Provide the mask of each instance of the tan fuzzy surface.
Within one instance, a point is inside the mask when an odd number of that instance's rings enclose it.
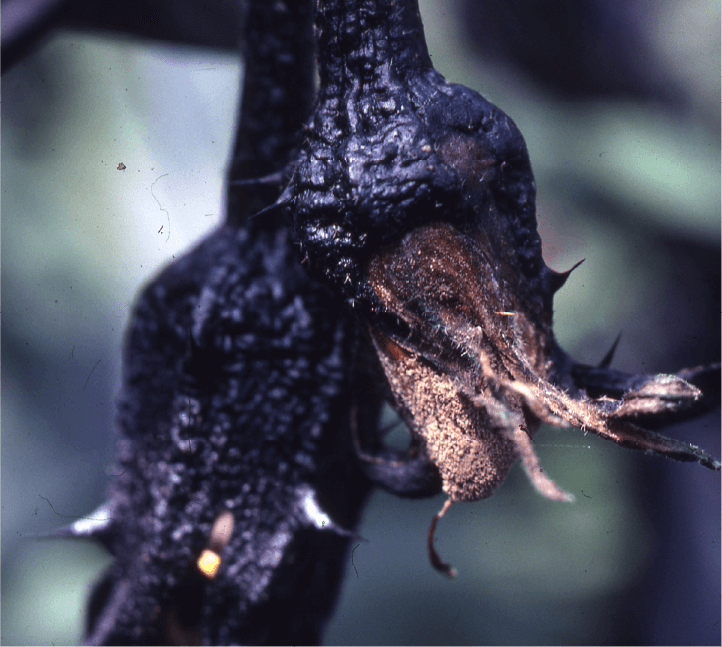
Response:
[[[438,373],[416,356],[387,350],[392,342],[387,342],[382,348],[383,340],[374,338],[381,361],[398,405],[405,414],[415,433],[424,439],[430,457],[440,470],[444,490],[455,501],[474,501],[488,497],[507,475],[516,455],[514,443],[495,429],[485,409],[472,403],[449,377]]]

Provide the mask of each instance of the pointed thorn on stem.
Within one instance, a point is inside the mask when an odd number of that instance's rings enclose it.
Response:
[[[230,186],[249,186],[268,185],[279,184],[283,182],[284,176],[283,170],[278,172],[269,174],[265,176],[250,178],[242,178],[229,181]]]
[[[555,293],[562,288],[571,273],[585,261],[585,259],[582,259],[574,265],[568,270],[564,272],[553,272],[551,284],[552,292]]]
[[[599,363],[597,368],[607,368],[610,366],[617,348],[622,335],[621,331],[617,336],[611,347]]]

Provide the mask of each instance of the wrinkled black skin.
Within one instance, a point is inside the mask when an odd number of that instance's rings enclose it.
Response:
[[[581,386],[571,378],[572,361],[553,340],[551,321],[553,295],[566,278],[544,264],[536,220],[535,201],[536,188],[525,142],[514,122],[498,108],[469,88],[448,82],[431,66],[416,0],[359,0],[349,3],[319,0],[316,18],[321,86],[292,179],[280,201],[294,218],[296,234],[314,275],[326,279],[350,304],[358,316],[397,340],[409,338],[412,332],[375,297],[364,278],[369,259],[386,244],[397,242],[407,233],[430,222],[442,221],[471,236],[481,229],[491,236],[497,257],[516,274],[515,299],[548,334],[553,371],[551,379],[572,394]],[[437,154],[446,141],[457,136],[479,144],[487,161],[482,180],[474,186]],[[371,475],[376,483],[387,488],[400,477],[389,470]]]
[[[446,222],[471,239],[483,236],[502,276],[505,270],[514,309],[527,313],[544,344],[543,355],[547,361],[547,379],[573,398],[602,397],[618,398],[650,381],[654,376],[622,373],[607,366],[591,367],[577,363],[557,345],[552,332],[552,298],[569,275],[548,269],[543,259],[535,212],[535,184],[525,143],[513,121],[494,105],[467,87],[449,83],[433,69],[426,46],[416,0],[318,0],[316,23],[321,84],[318,97],[290,183],[278,203],[294,218],[296,234],[313,274],[326,280],[347,300],[361,320],[395,340],[412,340],[419,350],[425,340],[414,339],[415,332],[380,301],[365,278],[370,258],[389,244],[398,244],[404,235],[431,222]],[[719,403],[719,365],[687,370],[679,376],[708,391],[691,406],[654,414],[651,420],[639,416],[636,421],[657,427],[697,415]],[[718,470],[716,460],[702,463]],[[693,452],[680,460],[698,460]]]
[[[288,220],[276,212],[255,213],[277,200],[301,121],[309,112],[313,86],[310,9],[305,0],[283,5],[262,0],[249,3],[245,39],[246,66],[243,108],[230,175],[227,222],[150,283],[138,299],[127,335],[118,419],[120,450],[108,501],[111,523],[94,529],[116,559],[94,591],[89,605],[86,641],[92,644],[155,644],[185,642],[212,644],[316,644],[337,597],[350,539],[371,485],[353,448],[349,412],[354,408],[364,413],[355,421],[355,434],[373,449],[380,396],[364,371],[351,372],[357,360],[356,330],[340,299],[305,271]],[[194,564],[208,541],[213,521],[226,508],[234,514],[235,526],[215,579],[206,579]],[[319,529],[302,504],[311,496],[333,521]],[[439,474],[422,460],[422,474],[431,475],[432,491],[440,490]]]
[[[351,4],[320,0],[316,19],[321,83],[317,105],[305,133],[305,140],[292,182],[284,194],[296,222],[296,232],[313,268],[333,281],[349,300],[365,299],[363,273],[368,258],[384,244],[398,239],[410,230],[431,221],[449,222],[461,229],[478,224],[492,205],[511,216],[503,221],[506,239],[515,250],[517,266],[528,280],[528,299],[551,298],[552,273],[543,263],[535,213],[535,185],[523,136],[510,118],[477,93],[461,85],[448,83],[431,65],[416,1],[399,3],[392,0],[359,0]],[[484,180],[490,191],[482,198],[465,187],[459,175],[434,153],[441,140],[455,132],[478,137],[496,162]]]
[[[355,461],[348,428],[349,347],[342,309],[330,307],[328,295],[306,278],[286,231],[251,232],[224,227],[159,276],[141,296],[129,335],[119,418],[123,439],[110,501],[119,530],[110,547],[117,558],[108,576],[115,583],[107,600],[123,599],[108,628],[92,623],[89,635],[95,643],[149,643],[165,641],[162,614],[172,608],[187,610],[178,616],[200,631],[206,644],[316,642],[339,583],[348,537],[313,525],[301,510],[301,497],[310,490],[340,527],[353,528],[369,487]],[[214,518],[228,506],[237,521],[218,576],[210,582],[195,574],[195,561],[206,544]],[[285,533],[287,543],[274,546]]]
[[[524,139],[513,121],[500,109],[469,88],[448,82],[431,66],[416,0],[399,3],[392,0],[358,0],[352,4],[320,0],[316,18],[321,85],[316,107],[309,122],[293,178],[280,200],[293,216],[298,238],[315,274],[331,281],[360,316],[387,330],[391,337],[405,338],[410,332],[373,297],[364,278],[368,259],[385,244],[399,240],[405,233],[432,221],[448,222],[464,233],[484,228],[497,242],[507,264],[519,274],[516,297],[550,329],[553,295],[567,277],[548,268],[543,260],[535,208],[536,187]],[[494,163],[485,170],[482,191],[470,186],[436,154],[437,147],[455,133],[477,140]],[[572,360],[553,342],[554,380],[573,393],[579,386],[570,378]]]

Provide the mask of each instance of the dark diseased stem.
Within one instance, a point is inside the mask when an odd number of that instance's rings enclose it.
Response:
[[[417,1],[400,2],[396,0],[318,0],[316,23],[319,55],[319,74],[321,81],[321,95],[360,82],[372,87],[374,82],[382,82],[383,68],[391,65],[400,77],[418,73],[419,68],[432,68],[426,44]]]
[[[282,185],[282,171],[298,141],[301,126],[310,113],[314,97],[314,70],[313,15],[311,2],[306,0],[247,2],[245,9],[246,30],[241,45],[244,61],[244,77],[241,114],[229,172],[227,219],[234,225],[247,214],[252,214],[271,204],[278,198]]]
[[[317,31],[321,87],[292,182],[282,197],[294,215],[298,237],[314,268],[336,283],[349,298],[362,300],[363,267],[374,251],[421,224],[436,221],[450,221],[475,226],[482,220],[524,275],[528,282],[549,283],[554,274],[543,267],[534,211],[534,185],[524,141],[514,123],[497,108],[467,88],[446,82],[431,66],[416,1],[360,0],[349,2],[323,0],[318,4]],[[523,296],[535,300],[547,299],[545,284]],[[485,217],[487,212],[496,206],[504,213],[502,218]]]
[[[450,502],[484,499],[503,481],[515,459],[521,456],[527,465],[539,464],[529,440],[541,423],[579,426],[627,447],[646,449],[681,460],[693,460],[717,470],[720,463],[696,447],[658,436],[642,428],[704,411],[712,401],[686,380],[719,375],[719,366],[670,376],[625,375],[604,365],[590,370],[576,363],[559,348],[552,331],[553,296],[569,274],[552,271],[544,262],[536,220],[534,180],[524,138],[509,117],[474,91],[447,81],[432,69],[415,0],[318,0],[317,30],[321,87],[293,177],[280,201],[294,217],[296,234],[309,262],[309,267],[350,303],[372,340],[396,406],[416,438],[414,446],[437,467]],[[393,492],[408,492],[409,473],[376,470],[377,482]],[[529,469],[533,484],[548,498],[564,499],[564,494],[537,470]],[[445,570],[429,539],[431,562]]]
[[[312,280],[303,268],[289,221],[272,212],[256,213],[276,200],[299,130],[311,107],[312,87],[310,1],[251,0],[248,7],[244,47],[248,55],[238,135],[230,172],[227,221],[149,283],[138,298],[126,338],[118,420],[121,438],[116,474],[107,504],[109,525],[103,537],[115,559],[90,598],[86,641],[92,644],[317,644],[338,595],[349,541],[370,487],[354,455],[349,427],[353,332],[339,302],[324,285]],[[378,405],[372,394],[364,407],[373,426]]]

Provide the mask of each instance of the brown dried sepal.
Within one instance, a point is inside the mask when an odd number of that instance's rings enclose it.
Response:
[[[401,350],[397,344],[379,331],[372,331],[373,341],[397,404],[406,420],[411,421],[413,432],[422,438],[428,455],[440,470],[444,491],[455,501],[474,501],[490,497],[495,486],[503,481],[516,457],[514,442],[505,435],[505,429],[520,423],[522,415],[496,406],[492,407],[495,415],[490,415],[486,408],[477,404],[462,391],[451,376],[440,372],[418,355]]]
[[[593,370],[597,385],[625,386],[620,398],[605,394],[595,399],[573,385],[572,367],[579,367],[556,346],[551,330],[551,311],[539,311],[540,300],[525,299],[524,285],[500,260],[499,252],[480,228],[465,234],[446,223],[435,223],[418,228],[374,257],[368,266],[367,281],[379,312],[395,315],[401,326],[394,333],[372,322],[369,331],[399,411],[438,469],[450,502],[486,499],[505,478],[514,460],[521,456],[523,468],[541,494],[553,500],[568,501],[573,497],[559,489],[542,471],[530,440],[541,422],[563,427],[573,425],[610,439],[626,447],[651,450],[680,460],[693,460],[718,471],[720,463],[696,447],[648,431],[631,422],[639,417],[649,418],[692,406],[702,396],[698,388],[676,375],[628,376],[601,368]],[[433,529],[449,502],[433,521],[429,544],[432,563],[445,573],[452,571],[433,551]]]

